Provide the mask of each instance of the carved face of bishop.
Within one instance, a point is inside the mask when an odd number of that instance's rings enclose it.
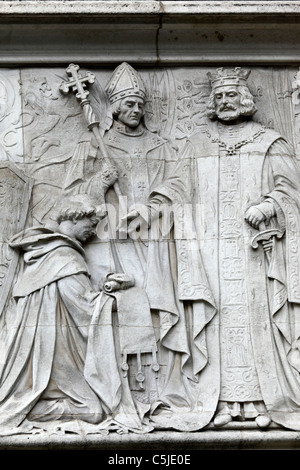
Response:
[[[127,126],[131,128],[135,128],[139,125],[144,112],[144,100],[141,98],[133,96],[125,98],[121,100],[118,111],[117,116],[117,120]]]
[[[215,107],[215,111],[217,116],[220,120],[227,121],[231,121],[237,119],[241,114],[241,96],[236,86],[230,86],[226,86],[220,87],[216,90],[214,95]]]

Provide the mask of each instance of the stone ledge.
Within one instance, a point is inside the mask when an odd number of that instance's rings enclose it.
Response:
[[[257,14],[261,17],[263,15],[270,15],[273,17],[277,15],[300,15],[300,6],[299,1],[206,1],[169,1],[147,0],[142,1],[130,0],[126,2],[109,0],[105,1],[101,0],[83,1],[55,1],[51,0],[41,1],[26,1],[5,1],[0,2],[0,15],[6,17],[19,16],[23,19],[44,15],[59,16],[72,15],[73,19],[77,16],[84,17],[91,17],[95,18],[95,15],[106,15],[110,16],[117,15],[132,15],[136,16],[141,15],[179,15],[183,14],[191,16],[198,15],[252,15]]]
[[[265,1],[261,2],[211,2],[139,1],[80,1],[44,1],[20,1],[0,2],[0,66],[16,66],[45,65],[59,66],[72,62],[97,66],[117,64],[125,60],[133,64],[168,65],[197,65],[226,63],[260,65],[300,65],[300,2]]]
[[[73,434],[57,435],[31,435],[0,437],[0,450],[86,450],[125,451],[137,450],[142,451],[183,451],[216,450],[300,450],[300,432],[272,429],[267,430],[243,429],[238,430],[230,429],[214,431],[209,429],[198,432],[185,433],[187,432],[157,431],[147,434],[121,434],[113,433],[109,435],[95,435],[81,436]]]

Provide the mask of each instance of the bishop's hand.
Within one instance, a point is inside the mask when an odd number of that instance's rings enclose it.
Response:
[[[103,169],[99,176],[103,184],[106,189],[110,187],[111,186],[113,186],[118,179],[118,171],[113,167],[107,167]]]
[[[122,218],[117,228],[118,233],[121,238],[126,238],[129,236],[134,239],[144,238],[145,236],[147,239],[148,233],[149,223],[148,210],[146,206],[138,205],[130,211],[124,216]]]

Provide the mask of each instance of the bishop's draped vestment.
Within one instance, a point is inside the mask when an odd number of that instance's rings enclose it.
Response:
[[[151,225],[144,240],[120,239],[111,228],[117,226],[119,219],[119,200],[111,187],[106,194],[105,202],[108,213],[109,229],[107,236],[108,249],[106,259],[110,263],[106,266],[101,265],[106,256],[99,258],[99,249],[103,250],[105,243],[104,232],[98,233],[100,241],[87,247],[87,258],[93,279],[98,280],[101,272],[120,271],[133,276],[137,285],[145,290],[148,297],[157,339],[157,352],[160,371],[150,371],[148,360],[143,359],[143,365],[146,377],[143,390],[134,380],[130,384],[136,399],[152,405],[151,419],[159,426],[167,426],[182,430],[197,430],[209,423],[215,410],[219,388],[217,383],[212,384],[212,375],[218,375],[217,353],[208,364],[207,353],[207,335],[213,337],[215,333],[214,321],[215,311],[214,301],[211,295],[198,253],[193,260],[195,277],[191,280],[187,267],[192,259],[192,251],[181,242],[180,246],[170,239],[170,233],[166,229],[166,234],[152,230]],[[103,136],[110,161],[118,171],[118,182],[129,213],[136,205],[144,215],[150,192],[171,174],[176,163],[176,157],[172,148],[166,140],[147,130],[142,123],[137,129],[129,129],[121,123],[114,121],[113,125]],[[89,136],[87,139],[83,138],[76,149],[65,186],[66,191],[87,192],[101,201],[96,182],[98,176],[102,170],[98,149]],[[177,273],[177,258],[180,252],[181,268]]]

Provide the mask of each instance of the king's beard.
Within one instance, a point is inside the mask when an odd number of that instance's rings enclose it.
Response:
[[[219,119],[226,122],[231,121],[233,121],[237,119],[241,116],[241,111],[239,108],[227,107],[228,108],[218,110],[217,109],[216,114],[218,118]]]

